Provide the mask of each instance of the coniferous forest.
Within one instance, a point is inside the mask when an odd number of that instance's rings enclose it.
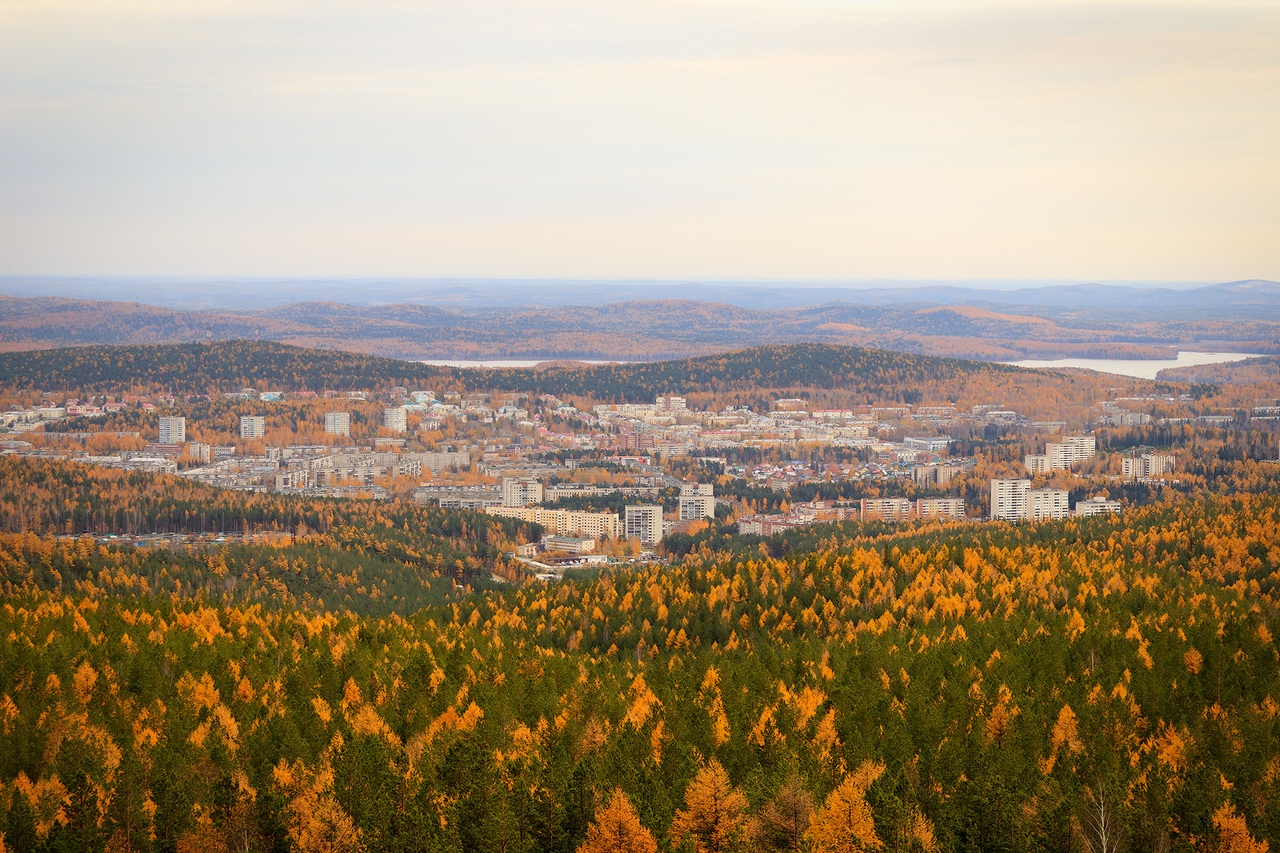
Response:
[[[502,577],[501,547],[536,532],[466,513],[378,503],[187,491],[169,478],[52,464],[7,463],[0,560],[5,602],[0,614],[0,815],[6,850],[548,850],[1263,850],[1280,840],[1280,689],[1275,574],[1280,567],[1280,500],[1273,494],[1214,495],[1135,510],[1125,516],[1025,525],[921,524],[899,532],[850,524],[814,529],[809,547],[781,556],[694,551],[674,566],[609,571],[555,585],[471,582],[481,566]],[[210,513],[241,529],[236,546],[117,544],[77,533],[78,512],[112,517],[129,505],[141,526],[208,530]]]

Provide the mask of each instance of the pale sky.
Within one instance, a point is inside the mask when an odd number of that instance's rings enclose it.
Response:
[[[769,279],[1280,279],[1280,2],[1032,3],[684,0],[404,0],[0,0],[0,274],[82,274]]]

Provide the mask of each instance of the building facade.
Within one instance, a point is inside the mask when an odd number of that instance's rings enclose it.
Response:
[[[990,485],[990,517],[994,520],[1021,521],[1027,517],[1027,494],[1030,490],[1031,480],[1021,479],[992,479]]]
[[[507,507],[525,507],[542,503],[544,499],[544,486],[539,480],[531,478],[504,477],[502,483],[502,495],[503,505]]]
[[[394,432],[399,433],[403,433],[407,431],[407,410],[403,407],[389,407],[384,410],[384,420],[383,425]]]
[[[889,497],[885,498],[861,498],[861,516],[863,521],[879,520],[892,521],[901,521],[908,520],[912,514],[912,503],[908,498]]]
[[[1070,514],[1067,491],[1061,489],[1045,488],[1026,492],[1026,519],[1034,521],[1067,519]]]
[[[1063,442],[1051,442],[1046,444],[1045,454],[1029,454],[1024,457],[1025,466],[1032,475],[1060,470],[1068,470],[1078,463],[1094,457],[1096,453],[1096,439],[1093,435],[1069,436]]]
[[[350,414],[347,412],[329,412],[325,414],[324,425],[324,429],[327,434],[343,436],[350,436]]]
[[[545,535],[599,538],[616,538],[622,533],[619,517],[616,513],[597,513],[550,509],[535,506],[517,507],[490,507],[485,508],[485,512],[490,515],[517,519],[542,525]]]
[[[262,438],[265,434],[265,418],[261,416],[248,415],[250,416],[240,416],[240,437],[243,439],[255,439]]]
[[[1174,456],[1164,454],[1144,454],[1137,457],[1130,456],[1123,459],[1123,476],[1126,481],[1133,482],[1139,482],[1159,478],[1174,471]]]
[[[965,506],[962,498],[956,497],[952,498],[924,498],[916,500],[914,515],[919,518],[949,518],[959,520],[965,518]]]
[[[177,416],[159,417],[158,444],[181,444],[186,441],[185,428],[185,417]]]
[[[687,520],[704,518],[715,519],[715,507],[714,488],[712,484],[686,484],[681,487],[679,502],[679,520]]]
[[[1075,509],[1075,515],[1079,517],[1086,517],[1116,513],[1120,512],[1120,505],[1118,501],[1098,498],[1077,502]]]
[[[625,508],[625,516],[624,535],[629,539],[638,539],[642,545],[657,545],[663,537],[663,507],[659,505],[632,505]]]

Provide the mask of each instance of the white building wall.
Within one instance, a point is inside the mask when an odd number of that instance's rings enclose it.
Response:
[[[1031,481],[1023,479],[992,479],[990,486],[990,510],[991,518],[997,520],[1019,521],[1027,518],[1027,494],[1030,490]]]

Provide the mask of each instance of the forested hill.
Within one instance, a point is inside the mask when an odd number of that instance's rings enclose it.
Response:
[[[211,389],[236,390],[246,386],[264,389],[303,390],[370,388],[437,380],[443,370],[424,364],[334,350],[318,350],[270,342],[234,340],[202,344],[91,346],[0,354],[0,386],[53,391],[87,389],[108,390],[133,387],[150,387],[179,392],[203,392]]]
[[[274,343],[241,340],[215,343],[142,346],[97,346],[0,354],[0,386],[51,391],[96,390],[148,387],[179,393],[251,387],[278,390],[377,388],[397,385],[507,390],[589,396],[603,400],[632,401],[650,399],[656,394],[780,388],[834,388],[886,398],[926,381],[941,382],[967,377],[1015,377],[1029,373],[1002,365],[859,348],[812,344],[761,347],[718,355],[662,362],[592,365],[551,365],[541,368],[480,370],[448,368],[332,350],[315,350]]]
[[[619,363],[585,366],[571,365],[549,369],[506,369],[492,372],[491,385],[544,393],[583,395],[598,399],[647,400],[659,394],[738,391],[797,388],[837,389],[882,399],[897,398],[924,383],[943,382],[981,375],[996,376],[1027,373],[1005,365],[870,349],[816,344],[792,344],[763,347],[674,361],[642,363]]]

